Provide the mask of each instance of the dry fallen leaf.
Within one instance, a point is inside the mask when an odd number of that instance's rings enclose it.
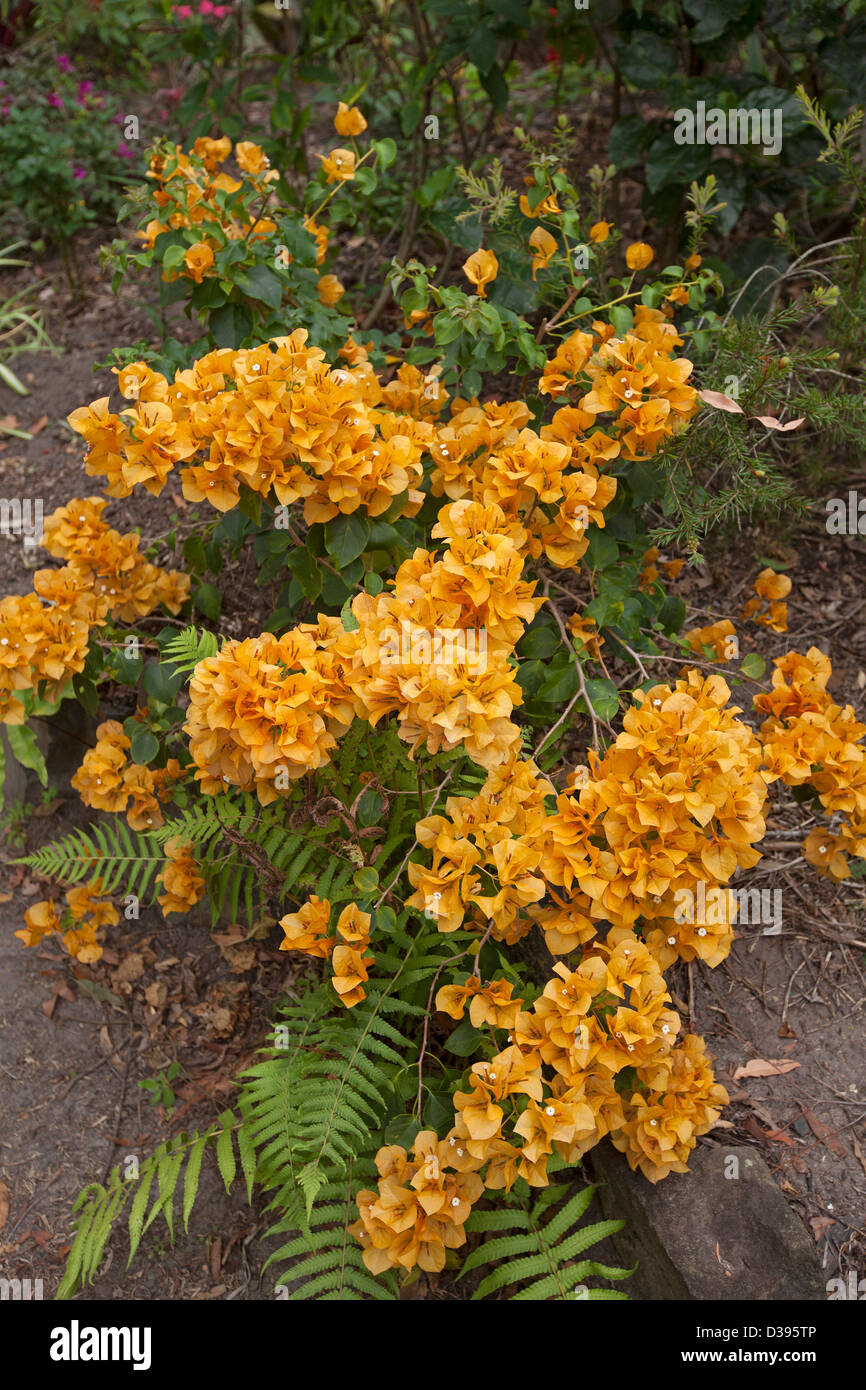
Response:
[[[834,1218],[824,1216],[820,1217],[811,1218],[809,1223],[813,1231],[814,1237],[818,1242],[821,1239],[829,1228],[836,1223]]]
[[[145,998],[147,1003],[156,1011],[160,1011],[165,1007],[168,995],[168,991],[166,983],[162,980],[157,980],[150,984],[145,990]]]
[[[696,395],[705,403],[723,411],[730,413],[744,414],[743,410],[736,401],[726,394],[710,390],[699,390]]]
[[[786,432],[797,428],[805,422],[806,417],[800,417],[792,421],[784,422],[779,421],[776,417],[770,416],[756,416],[751,418],[756,420],[767,428],[779,431]]]
[[[844,1146],[835,1131],[819,1120],[801,1104],[802,1113],[813,1134],[820,1140],[838,1157],[845,1157],[846,1151]]]
[[[852,1140],[854,1152],[865,1173],[866,1173],[866,1157],[855,1135],[852,1134]]]
[[[144,972],[145,967],[143,956],[139,953],[135,952],[126,956],[111,976],[112,983],[115,987],[130,984],[140,978]]]
[[[797,1061],[781,1059],[771,1060],[756,1058],[751,1060],[743,1066],[737,1068],[733,1075],[733,1080],[737,1081],[746,1077],[766,1077],[784,1074],[802,1065]]]
[[[9,1207],[9,1194],[7,1185],[0,1180],[0,1229],[4,1228],[8,1219]]]

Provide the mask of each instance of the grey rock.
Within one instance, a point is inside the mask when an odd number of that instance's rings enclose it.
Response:
[[[625,1158],[606,1140],[586,1156],[599,1186],[598,1199],[605,1217],[626,1218],[627,1225],[612,1239],[617,1262],[638,1269],[623,1286],[633,1299],[645,1300],[691,1300],[824,1301],[827,1297],[825,1279],[813,1241],[784,1198],[758,1150],[747,1146],[699,1145],[691,1157],[688,1175],[673,1174],[655,1186],[629,1168]]]

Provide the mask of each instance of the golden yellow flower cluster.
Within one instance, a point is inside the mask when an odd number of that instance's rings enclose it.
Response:
[[[98,878],[89,886],[79,885],[65,892],[66,909],[59,913],[56,902],[49,899],[39,901],[25,912],[25,928],[14,933],[28,948],[37,945],[48,935],[58,934],[67,952],[83,964],[94,964],[102,955],[102,947],[99,943],[97,934],[103,927],[116,925],[120,914],[110,899],[98,897],[102,882]]]
[[[25,722],[26,710],[16,693],[35,690],[44,684],[45,698],[56,700],[68,680],[84,668],[89,638],[89,624],[60,607],[46,607],[35,593],[22,596],[13,595],[0,600],[0,721],[18,726]]]
[[[405,1149],[392,1144],[379,1150],[375,1162],[380,1175],[377,1191],[364,1190],[356,1194],[360,1217],[348,1230],[362,1243],[364,1264],[375,1275],[397,1266],[409,1271],[416,1266],[433,1273],[444,1268],[447,1250],[460,1248],[465,1242],[465,1224],[473,1204],[483,1194],[483,1183],[476,1173],[458,1168],[452,1150],[431,1131],[421,1131],[414,1141],[411,1159]]]
[[[332,967],[332,983],[340,1003],[349,1009],[367,997],[363,985],[369,980],[369,969],[375,958],[368,950],[370,943],[371,915],[350,904],[341,911],[336,924],[337,937],[328,935],[331,913],[331,901],[312,895],[297,912],[286,914],[279,922],[285,934],[280,950],[295,950],[315,958],[330,959]]]
[[[109,720],[99,725],[96,731],[97,743],[85,755],[81,766],[71,779],[71,784],[79,793],[85,805],[112,813],[126,813],[128,823],[135,831],[145,831],[163,825],[163,818],[160,803],[170,800],[174,784],[185,777],[185,773],[176,759],[170,758],[163,769],[152,769],[145,765],[126,761],[131,742],[119,721]]]
[[[683,636],[692,652],[699,656],[705,656],[707,647],[711,649],[711,660],[722,662],[735,658],[738,653],[738,642],[734,625],[729,619],[723,619],[712,624],[685,632]]]
[[[164,570],[144,560],[140,553],[140,537],[134,532],[120,534],[101,519],[107,503],[104,499],[75,499],[54,511],[44,522],[43,544],[50,554],[67,562],[62,569],[37,571],[33,585],[41,595],[66,611],[78,613],[92,624],[101,625],[107,612],[113,620],[130,623],[153,612],[161,603],[171,614],[177,614],[189,597],[190,579],[184,572]]]
[[[542,394],[557,398],[587,379],[590,385],[573,408],[574,424],[584,432],[596,426],[599,416],[614,415],[607,435],[596,429],[597,451],[603,444],[607,458],[645,459],[653,456],[666,437],[680,431],[700,406],[695,388],[688,383],[693,364],[686,358],[672,356],[683,341],[666,315],[661,311],[640,305],[635,307],[633,329],[620,337],[612,336],[608,325],[594,324],[592,333],[577,331],[563,343],[544,368],[539,389]]]
[[[174,467],[180,463],[183,494],[191,502],[206,501],[222,513],[237,505],[242,484],[266,499],[272,494],[282,506],[302,499],[308,525],[362,509],[371,516],[381,516],[403,493],[407,497],[401,515],[414,516],[423,501],[421,456],[433,428],[387,408],[386,396],[362,349],[354,344],[355,366],[331,368],[319,349],[307,346],[307,330],[296,330],[292,335],[249,350],[218,349],[205,355],[189,369],[176,372],[173,384],[141,362],[118,371],[120,393],[137,404],[117,414],[109,411],[107,396],[73,412],[68,421],[90,445],[86,463],[88,474],[105,474],[110,497],[127,497],[138,483],[157,496]]]
[[[588,548],[586,532],[591,522],[604,527],[604,510],[616,493],[616,479],[600,476],[599,469],[618,452],[618,447],[599,431],[586,434],[594,419],[585,413],[566,408],[556,412],[551,423],[537,432],[529,427],[530,411],[524,402],[468,402],[456,397],[451,403],[451,420],[438,425],[430,450],[435,466],[431,480],[432,494],[457,500],[468,499],[499,506],[507,519],[509,530],[520,552],[535,559],[544,554],[558,567],[573,567]]]
[[[219,168],[232,156],[232,143],[228,137],[214,138],[200,137],[194,143],[192,150],[186,153],[177,145],[170,149],[158,149],[152,157],[146,176],[157,183],[151,197],[161,213],[136,234],[147,249],[151,249],[159,235],[168,231],[192,228],[201,229],[202,238],[186,251],[182,266],[173,272],[163,271],[163,278],[170,281],[184,275],[199,284],[205,276],[214,274],[214,249],[230,241],[263,239],[276,230],[274,220],[249,214],[249,205],[266,195],[269,184],[279,178],[279,172],[269,168],[269,161],[259,146],[247,141],[238,142],[234,149],[234,158],[244,177],[238,180]]]
[[[775,661],[771,691],[755,697],[755,710],[766,716],[758,732],[763,744],[768,781],[780,780],[788,786],[811,785],[817,791],[822,807],[837,820],[836,830],[814,829],[804,841],[804,857],[822,873],[838,881],[849,876],[847,855],[866,856],[866,749],[863,745],[866,725],[856,720],[852,706],[838,707],[826,689],[832,671],[830,659],[814,646],[806,655],[792,651]]]
[[[104,625],[108,614],[124,622],[152,612],[160,602],[176,614],[189,593],[189,576],[161,569],[142,560],[137,534],[121,535],[100,518],[107,503],[105,499],[76,499],[53,512],[44,523],[42,544],[51,554],[68,562],[61,568],[36,570],[33,594],[8,596],[0,601],[0,723],[23,724],[26,710],[16,693],[40,689],[47,700],[57,700],[69,680],[84,669],[91,628]]]
[[[567,954],[594,939],[599,921],[630,931],[638,928],[663,969],[679,957],[717,964],[730,952],[734,899],[724,888],[738,868],[752,867],[761,856],[752,846],[764,836],[763,804],[767,798],[761,747],[735,707],[725,707],[731,691],[719,675],[704,680],[693,670],[673,686],[655,686],[625,715],[623,730],[601,760],[590,754],[591,767],[578,793],[558,796],[555,814],[548,813],[543,800],[552,790],[530,762],[497,769],[477,798],[449,798],[445,813],[419,822],[418,841],[433,852],[433,865],[409,865],[414,894],[408,902],[435,917],[442,932],[493,922],[496,938],[515,941],[537,922],[552,954]]]
[[[344,663],[343,678],[356,697],[358,713],[375,726],[388,713],[397,713],[399,736],[415,749],[424,741],[430,754],[463,745],[470,758],[486,768],[504,761],[520,743],[520,732],[509,716],[523,698],[507,658],[543,600],[533,597],[534,583],[522,579],[523,563],[503,512],[496,506],[465,500],[442,507],[432,535],[448,542],[440,558],[420,548],[399,567],[390,592],[358,595],[351,604],[357,628],[340,639],[336,649]]]
[[[157,878],[164,890],[157,900],[165,915],[173,913],[184,913],[201,900],[205,887],[205,882],[200,872],[193,853],[193,846],[176,836],[165,843],[164,850],[168,862],[164,871]]]
[[[480,793],[472,798],[450,796],[443,815],[426,816],[415,826],[418,843],[433,853],[431,866],[410,862],[407,873],[415,892],[406,902],[436,921],[439,932],[452,932],[462,927],[486,929],[492,922],[494,938],[512,943],[531,930],[532,924],[524,909],[541,901],[547,888],[540,874],[540,851],[538,841],[548,817],[544,800],[554,789],[533,764],[512,754],[510,760],[491,770]]]
[[[789,577],[778,573],[768,567],[761,571],[754,584],[754,590],[757,596],[746,603],[742,617],[748,618],[779,633],[787,632],[787,605],[784,601],[790,593],[792,585]]]
[[[294,780],[324,765],[355,716],[354,702],[341,675],[334,648],[343,629],[339,619],[321,617],[318,625],[302,624],[278,638],[268,632],[256,638],[228,641],[217,655],[199,662],[190,681],[190,702],[184,727],[201,790],[214,795],[228,785],[255,792],[263,805],[274,801],[281,792],[288,793]]]
[[[631,931],[613,928],[606,943],[595,943],[573,970],[561,962],[529,1012],[518,999],[513,1016],[487,1019],[492,1027],[509,1028],[508,1044],[489,1061],[473,1064],[468,1078],[469,1090],[455,1092],[455,1123],[445,1140],[454,1167],[465,1173],[482,1171],[485,1189],[508,1189],[521,1177],[533,1186],[546,1186],[548,1160],[555,1152],[572,1165],[606,1134],[653,1183],[673,1171],[684,1171],[697,1138],[713,1125],[728,1094],[714,1082],[701,1040],[692,1034],[676,1044],[680,1022],[670,1003],[658,963]],[[517,1096],[527,1097],[527,1103],[515,1104]]]

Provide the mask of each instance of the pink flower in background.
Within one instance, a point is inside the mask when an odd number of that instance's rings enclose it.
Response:
[[[130,159],[135,158],[136,152],[123,141],[121,141],[116,151],[119,157],[126,159]]]
[[[77,180],[84,180],[87,176],[87,172],[81,165],[75,164],[72,167],[73,178]]]
[[[61,72],[65,73],[69,72],[72,66],[71,60],[67,54],[59,54],[56,58],[56,63]]]
[[[0,110],[0,116],[7,117],[11,109],[9,104],[5,104]]]
[[[61,96],[54,92],[53,92],[48,95],[48,104],[57,109],[63,109],[63,101]]]
[[[192,18],[193,14],[192,6],[185,4],[173,7],[173,12],[179,19],[187,19]]]
[[[181,87],[166,88],[157,89],[156,96],[162,98],[168,101],[172,104],[177,104],[182,100],[185,90]]]
[[[78,82],[77,93],[78,104],[82,104],[87,96],[94,90],[94,85],[92,81],[86,80]]]

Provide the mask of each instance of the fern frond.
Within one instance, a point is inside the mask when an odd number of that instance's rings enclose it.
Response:
[[[97,822],[87,830],[80,828],[17,861],[28,866],[40,874],[73,884],[99,878],[102,892],[108,895],[120,890],[144,900],[152,889],[156,874],[165,867],[165,857],[152,832],[145,834],[130,831],[125,822],[116,819],[109,822]]]
[[[291,1217],[284,1218],[268,1232],[292,1237],[269,1256],[264,1268],[275,1262],[288,1262],[277,1283],[277,1293],[288,1301],[321,1300],[325,1301],[394,1300],[398,1298],[396,1277],[393,1272],[374,1278],[364,1266],[361,1247],[347,1229],[356,1216],[355,1191],[365,1181],[376,1181],[373,1164],[362,1162],[348,1165],[342,1178],[325,1183],[320,1189],[317,1202],[309,1221],[302,1224]]]
[[[578,1225],[596,1190],[590,1185],[566,1200],[569,1186],[555,1183],[536,1195],[521,1196],[515,1191],[509,1195],[507,1208],[472,1212],[466,1224],[467,1233],[488,1236],[465,1258],[460,1277],[482,1266],[492,1266],[473,1294],[473,1300],[482,1300],[507,1288],[510,1300],[567,1301],[573,1298],[598,1299],[627,1298],[626,1294],[605,1289],[587,1289],[583,1281],[590,1276],[618,1281],[634,1272],[575,1258],[623,1226],[623,1221],[603,1221],[582,1227]]]
[[[162,649],[162,658],[186,673],[191,672],[202,660],[216,655],[218,648],[218,641],[215,635],[206,629],[199,633],[195,626],[190,626],[173,636]]]
[[[227,1110],[206,1133],[182,1133],[165,1142],[128,1177],[118,1165],[111,1171],[107,1186],[93,1184],[83,1190],[73,1208],[73,1214],[79,1213],[74,1236],[63,1277],[56,1296],[58,1300],[68,1300],[84,1283],[92,1283],[101,1263],[107,1242],[118,1219],[128,1207],[129,1266],[143,1236],[160,1213],[165,1221],[170,1239],[174,1241],[174,1199],[183,1174],[182,1220],[186,1231],[198,1190],[203,1157],[207,1147],[215,1147],[220,1170],[228,1188],[234,1176],[233,1136],[239,1122],[233,1112]],[[249,1163],[239,1136],[242,1165],[249,1178]],[[152,1196],[155,1181],[157,1194]]]

